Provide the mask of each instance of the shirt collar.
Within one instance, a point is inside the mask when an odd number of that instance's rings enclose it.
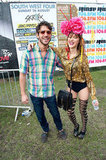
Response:
[[[37,47],[39,52],[41,52],[41,50],[37,42],[36,47]],[[48,46],[47,51],[47,52],[51,49],[50,46]]]

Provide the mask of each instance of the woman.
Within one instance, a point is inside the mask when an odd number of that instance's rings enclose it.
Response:
[[[68,91],[70,91],[69,85],[71,78],[71,66],[74,59],[76,58],[76,60],[73,66],[72,71],[72,87],[71,91],[73,96],[73,104],[72,108],[68,110],[68,115],[70,119],[74,126],[74,130],[73,133],[76,138],[78,136],[79,139],[83,139],[85,135],[86,131],[87,121],[88,120],[87,109],[89,94],[91,95],[92,103],[96,105],[98,105],[99,104],[97,99],[95,95],[96,93],[95,87],[93,82],[92,79],[91,75],[89,71],[89,67],[88,60],[86,54],[84,54],[84,41],[82,37],[82,35],[84,32],[84,22],[79,17],[75,17],[68,21],[61,22],[61,32],[67,36],[67,47],[63,49],[62,48],[58,49],[54,48],[53,49],[59,57],[63,66],[64,71],[68,86]],[[82,128],[80,132],[79,131],[79,125],[76,119],[75,112],[74,113],[75,108],[75,104],[77,99],[77,96],[79,96],[79,108],[81,116],[82,122]]]
[[[67,111],[70,119],[74,126],[74,130],[73,132],[74,136],[80,138],[78,139],[83,139],[85,135],[87,129],[86,129],[88,117],[87,112],[87,108],[89,95],[90,93],[93,105],[95,100],[95,105],[97,105],[99,104],[97,99],[95,95],[96,93],[95,86],[92,80],[92,79],[91,75],[89,71],[89,67],[88,60],[86,54],[84,54],[84,41],[82,37],[82,35],[84,32],[84,22],[78,17],[74,17],[69,21],[65,21],[61,22],[61,32],[67,36],[67,47],[65,48],[52,48],[59,57],[63,66],[64,71],[68,87],[68,91],[70,91],[69,85],[70,87],[71,73],[71,68],[73,60],[76,58],[76,60],[73,66],[72,71],[72,87],[71,91],[73,96],[73,103],[72,108]],[[82,128],[80,132],[79,131],[79,125],[76,119],[75,112],[74,113],[75,108],[75,104],[77,99],[77,96],[79,96],[79,108],[81,116],[82,122]],[[31,46],[28,47],[31,49]]]

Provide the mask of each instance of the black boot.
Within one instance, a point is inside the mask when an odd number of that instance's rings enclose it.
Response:
[[[81,139],[83,139],[85,135],[86,131],[80,131],[79,135],[78,133],[78,138]]]
[[[79,123],[77,127],[77,128],[74,129],[73,134],[76,138],[77,137],[79,133]]]

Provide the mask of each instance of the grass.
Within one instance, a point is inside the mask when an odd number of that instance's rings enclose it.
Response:
[[[102,90],[106,90],[106,70],[101,70],[97,71],[92,71],[91,73],[95,84],[97,89],[101,91],[101,95],[99,91],[97,95],[100,105],[100,109],[96,112],[91,104],[91,100],[89,100],[88,111],[88,118],[87,133],[83,141],[73,137],[72,133],[73,131],[73,126],[68,117],[66,112],[59,108],[64,129],[66,130],[68,136],[66,140],[59,140],[57,137],[57,131],[52,118],[48,110],[45,105],[46,116],[50,126],[50,136],[47,143],[43,144],[40,141],[40,135],[42,132],[41,127],[40,127],[34,112],[33,112],[31,116],[27,118],[21,116],[22,110],[19,111],[18,121],[14,122],[15,109],[6,109],[0,108],[0,160],[106,160],[106,149],[105,151],[106,144],[106,139],[105,135],[106,131],[105,121],[106,105],[106,98],[105,94],[102,94]],[[61,72],[55,74],[54,79],[56,91],[56,95],[60,89],[65,87],[65,83],[64,85],[65,79],[64,74]],[[78,103],[77,101],[76,109],[76,113],[78,122],[79,122],[81,128],[81,121],[78,107]],[[15,98],[17,102],[17,97],[15,97]]]

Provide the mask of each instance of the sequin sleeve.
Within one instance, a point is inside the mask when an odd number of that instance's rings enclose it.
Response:
[[[96,97],[96,89],[94,84],[93,81],[92,77],[89,70],[89,66],[88,59],[86,55],[83,56],[82,68],[83,66],[83,71],[86,81],[90,94],[92,100],[96,99],[94,100],[98,99]]]
[[[63,51],[63,49],[58,47],[51,47],[51,48],[61,60],[62,56],[62,54],[61,54]]]

